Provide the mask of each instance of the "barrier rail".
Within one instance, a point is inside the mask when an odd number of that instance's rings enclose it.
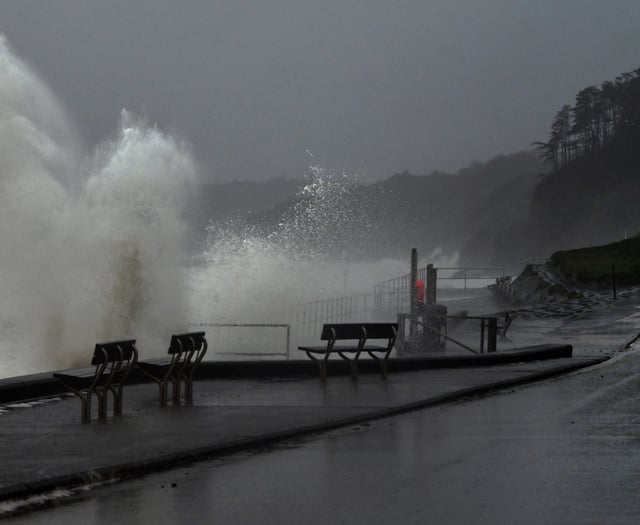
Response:
[[[443,332],[434,328],[427,322],[415,320],[416,324],[421,327],[423,330],[443,339],[443,351],[446,347],[446,342],[449,341],[475,354],[481,354],[485,353],[485,339],[486,341],[486,353],[496,352],[497,346],[497,318],[488,316],[463,316],[447,315],[445,319],[470,320],[480,320],[480,346],[479,351],[455,339],[449,335],[445,323]],[[400,313],[398,315],[399,328],[397,341],[400,348],[403,344],[407,333],[406,327],[406,323],[411,323],[411,318],[410,314]]]
[[[370,309],[372,302],[372,294],[359,294],[357,295],[340,297],[331,299],[315,301],[301,305],[297,311],[296,326],[297,333],[302,336],[307,335],[317,336],[320,330],[322,324],[333,322],[333,323],[360,322],[368,321],[370,316]]]
[[[363,294],[316,301],[302,305],[298,309],[295,328],[298,335],[304,336],[317,334],[322,324],[329,322],[357,322],[378,319],[403,310],[410,304],[411,284],[410,274],[385,280],[375,285],[373,294]],[[442,280],[463,281],[463,288],[467,289],[470,281],[486,281],[505,278],[508,269],[504,267],[469,267],[439,267],[437,279]],[[546,258],[535,257],[522,261],[514,275],[520,272],[526,264],[539,261],[546,261]],[[417,278],[427,282],[427,267],[417,268]],[[451,274],[443,275],[444,271]]]
[[[505,276],[506,268],[502,267],[438,267],[438,280],[464,280],[464,288],[466,291],[468,281],[473,280],[485,280],[494,279]],[[440,271],[454,271],[455,275],[445,276],[441,276]]]

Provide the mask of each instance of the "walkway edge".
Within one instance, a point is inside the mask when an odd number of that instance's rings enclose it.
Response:
[[[139,477],[143,475],[243,451],[272,445],[284,440],[301,437],[365,422],[382,419],[417,410],[445,404],[471,397],[486,395],[507,388],[536,382],[569,373],[608,361],[608,356],[599,358],[587,359],[515,378],[462,389],[418,401],[389,408],[379,409],[357,415],[328,422],[305,426],[209,446],[186,450],[143,460],[133,461],[71,474],[41,479],[32,482],[6,486],[0,489],[0,502],[20,500],[61,490],[71,491]]]

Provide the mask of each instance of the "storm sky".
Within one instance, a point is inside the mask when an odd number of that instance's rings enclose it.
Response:
[[[62,101],[89,147],[114,134],[122,107],[190,141],[206,177],[213,181],[260,180],[282,175],[301,177],[310,164],[318,164],[370,178],[384,177],[406,169],[413,173],[457,170],[473,161],[530,148],[530,142],[546,139],[551,120],[562,104],[572,104],[578,90],[640,67],[640,2],[636,0],[392,0],[75,0],[0,0],[0,29],[16,54],[34,68]]]

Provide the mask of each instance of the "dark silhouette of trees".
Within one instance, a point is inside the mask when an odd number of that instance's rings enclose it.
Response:
[[[619,162],[632,163],[640,163],[640,67],[632,72],[620,74],[614,81],[605,81],[599,86],[590,86],[583,89],[577,94],[574,107],[566,105],[561,108],[553,119],[548,141],[534,143],[540,153],[541,159],[552,166],[554,172],[579,159],[595,155],[616,156]]]

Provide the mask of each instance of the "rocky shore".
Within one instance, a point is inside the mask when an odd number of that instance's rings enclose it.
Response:
[[[617,290],[614,297],[613,287],[606,288],[600,287],[589,287],[567,280],[556,270],[551,262],[540,264],[530,264],[515,278],[508,276],[496,279],[496,283],[488,287],[505,305],[505,310],[518,317],[523,318],[576,317],[608,307],[618,300],[632,299],[636,296],[640,301],[640,287],[625,287]]]

